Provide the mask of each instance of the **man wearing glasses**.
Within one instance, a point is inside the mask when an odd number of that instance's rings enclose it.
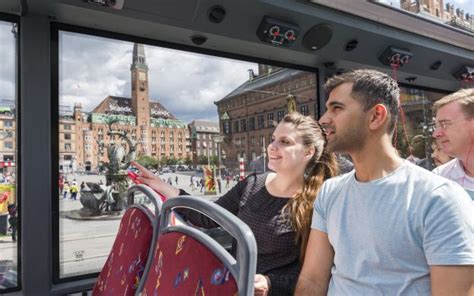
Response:
[[[435,102],[433,108],[436,115],[434,137],[445,153],[455,158],[447,163],[436,168],[433,172],[456,182],[462,186],[474,200],[474,122],[474,88],[469,89],[462,89]]]

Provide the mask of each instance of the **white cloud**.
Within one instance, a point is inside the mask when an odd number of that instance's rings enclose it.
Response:
[[[1,63],[0,72],[0,100],[4,99],[13,100],[15,99],[15,73],[16,75],[15,66],[15,40],[13,35],[11,31],[12,29],[12,24],[7,22],[0,21],[0,59]]]
[[[245,81],[248,77],[247,68],[257,69],[257,64],[162,48],[150,46],[145,46],[146,58],[149,69],[149,78],[150,98],[158,101],[177,117],[188,122],[197,119],[207,119],[217,121],[217,108],[213,102],[222,98]],[[131,81],[130,65],[132,61],[133,43],[69,33],[62,33],[60,39],[60,104],[73,106],[76,102],[82,103],[84,110],[90,111],[94,107],[108,95],[131,97]]]

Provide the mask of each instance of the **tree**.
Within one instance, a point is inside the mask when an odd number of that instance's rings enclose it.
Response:
[[[140,155],[136,160],[139,164],[147,168],[156,168],[158,163],[156,158],[150,156],[144,155]]]
[[[167,164],[169,157],[165,156],[164,156],[160,159],[159,163],[161,167],[162,166],[168,165]]]
[[[189,166],[194,164],[193,163],[193,162],[191,158],[190,157],[186,157],[184,160],[184,164]]]
[[[177,159],[175,158],[173,157],[175,156],[171,156],[171,157],[167,159],[166,164],[169,165],[176,165],[177,163]]]

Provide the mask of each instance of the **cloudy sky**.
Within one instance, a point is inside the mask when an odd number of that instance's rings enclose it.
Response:
[[[12,28],[12,24],[0,21],[0,88],[0,101],[5,100],[15,100],[15,58],[14,60],[15,45],[13,35],[11,32]]]
[[[149,69],[149,79],[150,99],[158,101],[177,117],[187,122],[197,119],[204,119],[217,121],[217,108],[214,103],[222,98],[248,79],[248,69],[258,70],[257,64],[238,61],[150,46],[145,46],[146,59]],[[132,61],[133,43],[83,35],[74,33],[62,32],[60,36],[60,104],[72,106],[76,102],[82,103],[84,110],[89,111],[108,95],[131,97],[131,78],[130,65]]]

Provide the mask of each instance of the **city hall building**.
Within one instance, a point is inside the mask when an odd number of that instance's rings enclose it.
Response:
[[[113,142],[121,141],[119,136],[111,136],[107,134],[109,127],[108,123],[115,121],[111,129],[127,133],[129,138],[137,143],[137,155],[147,155],[160,160],[165,157],[179,159],[184,159],[190,156],[189,132],[186,123],[178,119],[158,102],[150,99],[149,94],[149,85],[148,68],[145,57],[144,45],[140,44],[134,44],[133,53],[133,61],[131,65],[131,98],[127,97],[108,96],[102,101],[90,112],[85,112],[79,103],[74,104],[73,113],[60,110],[59,129],[59,163],[61,171],[66,172],[77,170],[94,171],[101,162],[107,162],[107,146]]]

